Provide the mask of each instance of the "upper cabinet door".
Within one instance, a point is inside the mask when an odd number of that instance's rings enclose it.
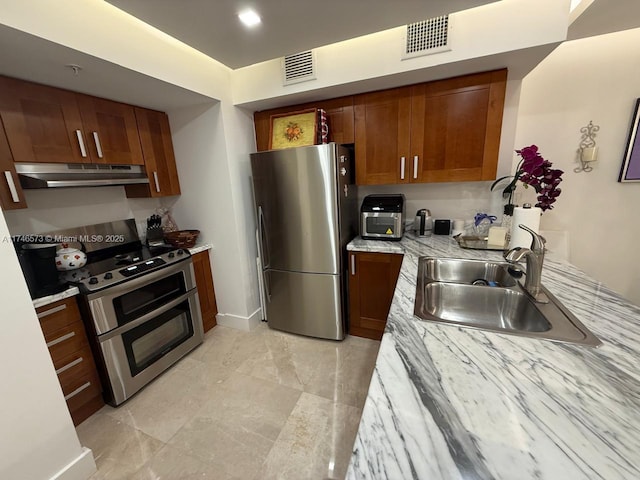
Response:
[[[438,182],[490,180],[495,178],[498,156],[499,144],[506,83],[506,69],[423,84],[412,87],[411,155],[411,182]]]
[[[409,159],[411,109],[410,88],[406,87],[365,94],[356,96],[354,101],[355,129],[356,184],[385,184],[404,183],[409,181],[410,168]]]
[[[156,197],[176,195],[181,194],[168,118],[165,113],[136,107],[135,113],[144,159],[145,166],[149,179],[149,185],[133,185],[125,187],[128,197]]]
[[[15,170],[12,156],[6,136],[0,121],[0,205],[3,210],[27,208],[26,202]]]
[[[80,108],[85,133],[88,138],[89,147],[93,163],[118,164],[132,164],[143,165],[144,161],[133,106],[86,95],[77,94],[78,103]]]
[[[68,91],[0,76],[0,113],[15,162],[81,163],[90,161],[87,142],[84,132],[75,94]]]

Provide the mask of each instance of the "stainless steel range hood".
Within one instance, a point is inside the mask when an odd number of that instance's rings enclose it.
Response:
[[[111,186],[137,184],[148,184],[149,180],[143,166],[137,165],[114,165],[92,164],[63,164],[41,163],[36,164],[22,163],[16,163],[15,167],[23,189],[104,186]]]

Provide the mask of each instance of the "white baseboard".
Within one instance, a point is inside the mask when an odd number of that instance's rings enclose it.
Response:
[[[97,469],[93,455],[91,450],[85,447],[82,447],[82,453],[60,471],[51,478],[51,480],[86,480],[97,471]]]
[[[245,331],[250,331],[256,328],[261,323],[262,317],[261,310],[259,307],[254,313],[247,317],[229,314],[216,314],[216,321],[217,324]]]

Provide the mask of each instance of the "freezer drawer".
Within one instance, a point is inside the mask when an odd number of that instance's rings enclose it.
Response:
[[[342,340],[345,335],[341,290],[340,275],[316,274],[267,270],[265,274],[265,282],[267,314],[268,325],[272,328],[298,334],[327,339]]]

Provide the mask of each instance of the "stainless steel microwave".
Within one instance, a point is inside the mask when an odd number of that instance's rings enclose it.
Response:
[[[360,235],[363,239],[384,240],[390,240],[397,241],[402,238],[404,231],[405,209],[404,195],[399,194],[380,195],[369,195],[364,198],[361,208]]]

